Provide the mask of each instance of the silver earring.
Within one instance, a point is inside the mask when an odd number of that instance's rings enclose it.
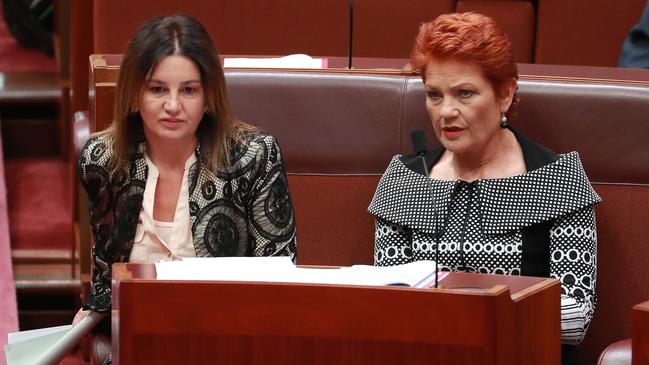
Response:
[[[500,121],[500,127],[504,129],[508,128],[508,120],[504,113],[502,115]]]

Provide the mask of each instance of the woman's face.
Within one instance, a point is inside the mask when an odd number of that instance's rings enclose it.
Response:
[[[140,96],[139,105],[140,114],[143,121],[145,135],[148,143],[192,142],[206,107],[205,97],[199,69],[194,62],[185,56],[177,55],[171,55],[164,58],[155,68],[143,86]]]
[[[472,62],[449,59],[442,60],[434,59],[427,64],[425,81],[426,101],[426,107],[434,128],[435,135],[447,150],[460,155],[467,153],[479,157],[487,148],[493,137],[501,131],[500,122],[501,114],[507,110],[511,104],[516,84],[512,79],[511,91],[505,98],[496,95],[490,82],[485,77],[480,66]]]

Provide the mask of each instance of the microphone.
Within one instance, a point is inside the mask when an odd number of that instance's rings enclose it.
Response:
[[[426,159],[426,153],[428,152],[425,134],[423,130],[417,129],[412,131],[410,135],[414,151],[421,161],[422,163],[422,174],[427,177],[429,176],[428,165]],[[435,279],[434,288],[438,288],[439,277],[439,232],[433,232],[435,245],[436,245],[435,256]],[[435,208],[435,213],[433,219],[436,228],[438,218],[437,211]],[[431,190],[431,199],[432,197],[432,188]]]
[[[353,33],[353,0],[348,0],[349,18],[349,40],[348,45],[349,43],[348,54],[348,69],[352,69],[352,55]]]
[[[413,148],[415,153],[420,159],[422,163],[422,171],[420,171],[424,176],[428,176],[428,169],[425,155],[428,151],[425,134],[423,130],[417,129],[412,131],[410,135]]]

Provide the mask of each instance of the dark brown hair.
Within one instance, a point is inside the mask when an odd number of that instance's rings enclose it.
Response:
[[[195,63],[200,72],[202,86],[205,91],[206,110],[199,124],[196,134],[200,145],[200,161],[211,171],[229,167],[229,148],[232,144],[241,142],[243,131],[257,131],[254,127],[243,122],[233,115],[227,92],[224,73],[211,38],[200,22],[191,16],[174,15],[155,18],[143,24],[129,44],[123,58],[117,84],[112,126],[105,132],[113,137],[113,148],[115,156],[112,168],[126,167],[131,153],[135,152],[139,143],[144,140],[143,123],[138,106],[143,86],[157,65],[166,57],[172,55],[183,55]]]

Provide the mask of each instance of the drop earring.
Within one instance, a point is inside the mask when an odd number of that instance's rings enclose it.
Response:
[[[503,113],[500,120],[500,127],[504,129],[508,128],[508,120],[504,113]]]

